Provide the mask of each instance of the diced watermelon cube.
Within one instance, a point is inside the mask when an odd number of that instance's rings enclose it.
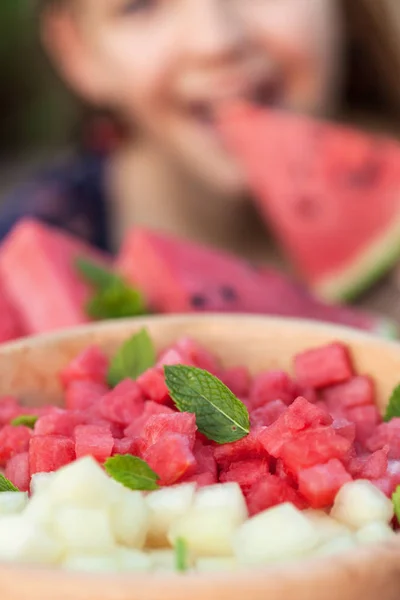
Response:
[[[197,466],[195,458],[190,448],[189,444],[188,437],[180,434],[172,433],[165,437],[161,438],[144,452],[144,459],[154,471],[158,474],[160,485],[171,485],[175,483],[186,475],[194,474]]]
[[[116,387],[104,396],[102,398],[99,403],[99,410],[101,415],[107,420],[127,427],[132,421],[142,414],[144,407],[144,401],[141,389],[135,381],[127,379],[118,384]]]
[[[255,429],[250,431],[249,435],[235,442],[219,445],[214,447],[214,456],[218,465],[223,469],[227,469],[234,462],[252,459],[269,459],[268,454],[263,446],[260,442],[260,437],[265,428]]]
[[[10,423],[13,419],[22,414],[23,410],[18,401],[15,397],[9,396],[4,396],[0,398],[0,425],[5,425]]]
[[[389,450],[388,455],[388,459],[400,459],[400,418],[395,418],[388,422],[380,424],[373,432],[371,436],[367,439],[366,446],[369,451],[373,452],[387,446]]]
[[[275,422],[286,410],[287,406],[282,400],[274,400],[263,406],[254,410],[250,410],[250,416],[251,426],[254,427],[268,426]]]
[[[383,448],[385,449],[378,450],[368,455],[353,458],[348,464],[347,469],[353,478],[369,479],[372,480],[384,478],[387,473],[388,467],[388,447]]]
[[[164,437],[168,437],[170,433],[177,433],[187,437],[190,449],[193,450],[196,434],[197,427],[196,424],[196,416],[192,413],[183,413],[165,414],[161,414],[150,417],[144,427],[142,436],[146,442],[148,448],[149,447]]]
[[[321,427],[299,432],[291,440],[287,440],[281,449],[280,456],[285,466],[293,473],[299,473],[302,469],[306,469],[317,464],[325,463],[332,459],[343,459],[348,455],[352,445],[350,441],[336,433],[332,427]]]
[[[172,347],[175,349],[182,355],[186,364],[193,365],[199,368],[207,371],[217,376],[219,376],[221,369],[220,363],[214,355],[190,337],[183,337]]]
[[[279,399],[289,406],[295,399],[297,395],[297,387],[285,371],[267,371],[261,373],[255,377],[252,383],[249,398],[250,405],[253,409],[263,406],[268,403]]]
[[[124,435],[127,437],[134,437],[141,436],[143,432],[145,425],[150,418],[155,415],[166,414],[176,414],[176,412],[170,408],[164,405],[159,404],[151,401],[144,402],[144,408],[142,414],[138,417],[132,421],[132,422],[124,431]]]
[[[72,437],[76,426],[81,424],[85,421],[82,413],[60,409],[56,409],[50,414],[40,417],[37,421],[34,428],[34,435],[59,435],[67,437]]]
[[[216,484],[218,481],[217,476],[212,473],[208,471],[189,476],[180,480],[180,483],[196,483],[199,488],[208,486]]]
[[[90,381],[80,380],[77,380],[70,382],[64,393],[65,406],[70,410],[85,410],[91,408],[99,402],[100,398],[106,394],[109,390],[104,384],[102,384]]]
[[[329,387],[321,391],[321,399],[327,404],[328,410],[339,407],[345,409],[374,404],[375,396],[374,384],[371,378],[366,376],[354,376],[349,381]]]
[[[223,371],[220,375],[220,380],[239,398],[248,397],[250,390],[250,381],[251,383],[250,373],[247,367],[242,366],[232,367]]]
[[[52,472],[71,462],[76,459],[75,448],[75,443],[73,439],[61,436],[49,436],[36,436],[32,437],[29,446],[29,462],[31,475],[40,472]]]
[[[84,350],[75,358],[61,371],[60,376],[61,381],[64,387],[68,387],[71,382],[78,380],[90,381],[95,383],[104,384],[105,382],[109,363],[108,359],[99,347],[93,345],[88,347]]]
[[[19,426],[15,427],[10,425],[5,425],[0,431],[0,466],[5,466],[8,461],[14,456],[27,451],[29,447],[30,440],[32,436],[32,431],[30,428],[23,426]]]
[[[379,423],[382,423],[382,418],[376,406],[370,406],[366,405],[349,409],[346,414],[349,420],[355,423],[356,431],[356,441],[363,445],[365,445],[367,441],[374,433]],[[392,444],[388,443],[389,447]],[[386,444],[385,442],[381,447]]]
[[[301,396],[295,400],[277,420],[271,425],[263,430],[259,437],[260,442],[271,456],[278,458],[284,445],[301,431],[309,427],[317,427],[323,425],[330,425],[332,422],[332,418],[327,412],[316,405],[310,403]]]
[[[328,507],[332,505],[337,494],[341,487],[348,482],[353,480],[340,461],[335,458],[324,464],[319,464],[303,470],[299,472],[299,491],[303,497],[307,500],[312,508],[318,509]]]
[[[27,333],[26,326],[15,304],[10,297],[6,288],[2,281],[0,281],[0,343],[2,343],[16,339],[21,337]]]
[[[236,462],[231,464],[229,468],[221,473],[219,479],[221,483],[232,482],[237,482],[240,486],[243,492],[246,494],[258,480],[265,477],[269,472],[269,468],[268,461],[261,459],[251,459],[249,460]]]
[[[354,443],[356,435],[356,428],[355,423],[343,418],[333,420],[332,426],[338,435],[340,435],[348,440],[352,443]]]
[[[75,428],[75,449],[76,457],[78,458],[89,455],[94,457],[98,461],[102,463],[112,455],[114,447],[114,440],[109,426],[89,425],[81,425]]]
[[[30,481],[29,458],[29,452],[22,452],[24,453],[17,454],[10,458],[5,469],[5,476],[21,491],[29,491]]]
[[[197,440],[195,443],[193,451],[197,464],[197,472],[199,473],[208,472],[212,473],[215,478],[217,478],[217,464],[214,455],[214,448],[210,445],[205,445],[201,442]]]
[[[170,366],[174,365],[185,364],[191,366],[196,366],[188,363],[188,361],[178,349],[173,348],[169,348],[160,355],[156,365],[158,367]]]
[[[306,505],[305,501],[296,490],[292,488],[289,484],[275,475],[268,474],[256,482],[249,491],[246,496],[249,512],[251,516],[285,502],[290,502],[300,509],[304,509]]]
[[[122,455],[129,454],[135,456],[142,456],[142,451],[141,438],[134,438],[124,437],[120,439],[114,439],[114,443],[112,455],[118,454]]]
[[[298,485],[297,481],[294,475],[287,468],[281,459],[276,459],[275,468],[275,474],[293,488],[297,489]]]
[[[165,380],[163,369],[156,367],[147,370],[137,379],[137,383],[144,397],[154,402],[161,404],[171,404],[169,393]]]
[[[319,400],[319,396],[318,391],[311,387],[301,386],[300,385],[296,383],[296,386],[298,390],[296,397],[299,396],[303,397],[309,402],[313,404],[315,404],[320,401]]]
[[[294,363],[296,378],[300,385],[316,388],[321,388],[348,381],[353,375],[353,371],[348,348],[342,344],[338,343],[333,343],[328,345],[314,349],[309,350],[295,356]]]

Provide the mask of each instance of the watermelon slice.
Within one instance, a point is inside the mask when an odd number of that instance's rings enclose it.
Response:
[[[25,332],[25,328],[15,306],[11,301],[7,292],[2,283],[0,281],[0,343],[9,341],[23,336]]]
[[[126,238],[116,263],[117,268],[124,277],[138,287],[147,298],[148,303],[155,312],[167,313],[210,312],[229,312],[265,314],[292,317],[301,317],[331,322],[378,333],[391,333],[385,320],[348,308],[328,305],[316,300],[304,289],[280,273],[271,269],[260,269],[230,254],[145,229],[135,228]]]
[[[107,258],[77,238],[31,219],[24,219],[18,223],[0,246],[0,275],[7,293],[19,312],[27,333],[33,334],[81,324],[89,321],[83,309],[91,293],[90,289],[79,277],[74,266],[76,258],[84,256],[105,266],[109,264]]]
[[[296,269],[319,297],[329,300],[352,300],[388,270],[400,257],[400,145],[390,139],[374,137],[343,126],[334,125],[281,111],[243,105],[228,107],[221,118],[221,129],[229,145],[243,164],[261,210]]]

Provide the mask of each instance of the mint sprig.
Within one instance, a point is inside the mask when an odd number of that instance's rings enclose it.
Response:
[[[181,412],[190,412],[195,414],[197,426],[200,432],[210,439],[220,444],[238,441],[250,433],[250,420],[247,408],[219,379],[204,370],[183,365],[164,366],[167,387],[176,406]]]
[[[0,474],[0,493],[3,492],[18,492],[20,491],[17,487],[13,485],[11,481],[6,478],[3,474]]]
[[[11,425],[16,427],[20,426],[24,426],[33,429],[39,417],[35,415],[20,415],[11,421]]]
[[[392,497],[392,498],[395,514],[399,522],[400,522],[400,486],[398,486]]]
[[[77,271],[86,282],[98,289],[104,289],[115,283],[115,281],[119,279],[117,275],[93,262],[81,257],[75,261]]]
[[[393,391],[388,404],[384,418],[384,422],[388,422],[394,418],[400,417],[400,385],[398,385]]]
[[[142,329],[125,342],[114,357],[110,365],[107,378],[109,385],[114,387],[123,380],[128,378],[136,380],[143,372],[155,365],[156,360],[156,352],[152,341],[146,329]]]
[[[146,462],[137,457],[130,455],[116,455],[108,459],[105,463],[105,469],[109,476],[131,490],[151,491],[159,488],[157,482],[159,477],[149,466]]]
[[[186,541],[180,537],[176,539],[174,547],[175,551],[175,567],[178,572],[184,572],[188,570],[188,549]]]

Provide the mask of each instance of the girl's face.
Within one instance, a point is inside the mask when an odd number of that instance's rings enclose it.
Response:
[[[231,99],[249,99],[263,104],[315,112],[326,111],[335,93],[338,57],[338,17],[337,0],[74,0],[77,8],[76,31],[75,37],[81,53],[79,60],[72,54],[85,76],[75,77],[84,95],[88,85],[92,96],[118,111],[143,134],[150,138],[189,172],[221,192],[234,193],[241,191],[244,182],[235,163],[225,150],[216,127],[215,116],[222,102]]]

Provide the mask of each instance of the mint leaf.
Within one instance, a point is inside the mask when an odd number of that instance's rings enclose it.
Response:
[[[108,373],[108,382],[110,386],[115,387],[118,383],[127,378],[136,379],[144,372],[155,364],[156,360],[156,353],[151,339],[146,329],[143,329],[125,342],[111,362]]]
[[[123,318],[139,316],[147,313],[143,298],[139,291],[126,285],[121,281],[116,280],[107,287],[99,289],[89,301],[86,306],[86,312],[89,317],[96,320],[101,320]]]
[[[20,490],[16,487],[2,474],[0,474],[0,493],[3,492],[19,492]]]
[[[249,434],[250,428],[249,414],[245,405],[217,378],[204,370],[183,365],[164,366],[166,381],[169,392],[177,407],[182,412],[190,412],[196,414],[196,420],[199,431],[215,442],[222,444],[237,441]]]
[[[400,384],[393,391],[388,404],[384,418],[383,420],[387,422],[396,417],[400,417]]]
[[[392,497],[393,504],[395,512],[396,517],[400,522],[400,486],[398,486]]]
[[[126,487],[132,490],[137,490],[148,491],[155,490],[159,488],[157,481],[159,477],[149,466],[146,462],[137,457],[130,455],[116,455],[107,459],[104,466],[108,475]]]
[[[17,417],[11,421],[11,425],[16,427],[19,426],[25,426],[30,428],[33,429],[39,417],[34,415],[22,415]]]
[[[175,562],[176,570],[180,572],[185,572],[188,568],[188,550],[186,541],[180,537],[175,540]]]
[[[85,281],[98,289],[105,289],[116,282],[120,278],[112,272],[84,258],[78,258],[75,263],[78,272]]]

